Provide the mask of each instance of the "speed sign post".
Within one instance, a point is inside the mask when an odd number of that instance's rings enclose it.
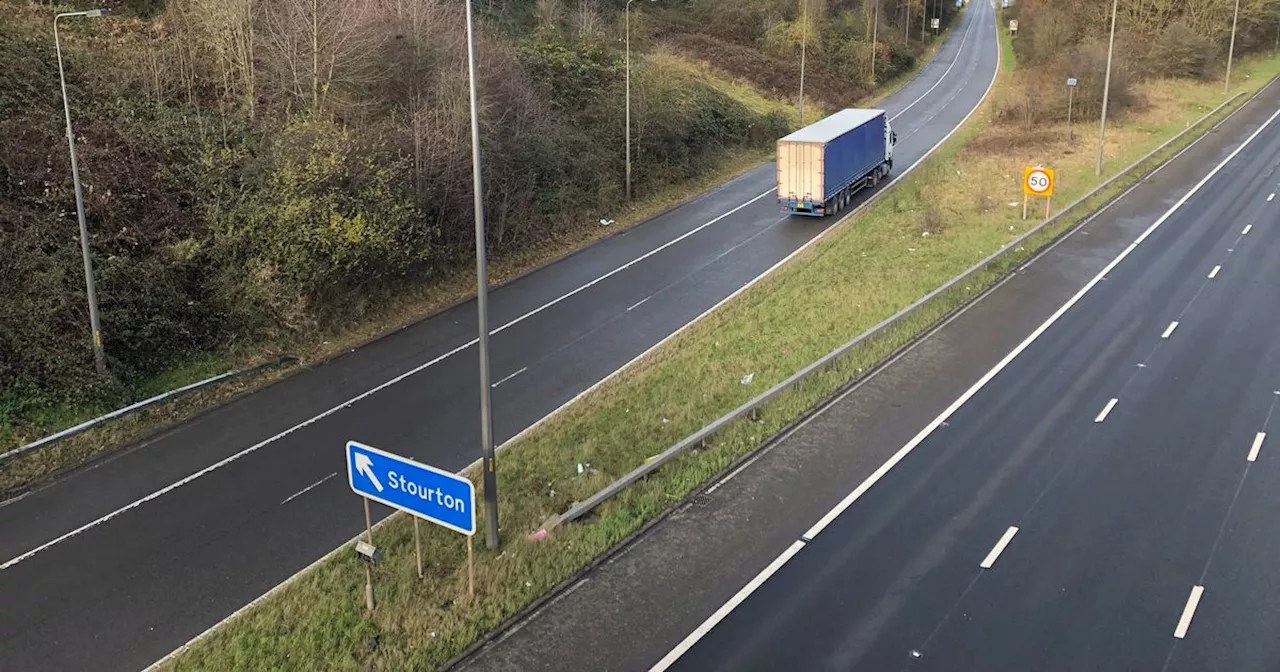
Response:
[[[1028,203],[1031,196],[1042,196],[1046,198],[1046,214],[1044,218],[1048,219],[1050,212],[1052,195],[1055,183],[1054,169],[1040,166],[1029,166],[1024,168],[1023,191],[1024,189],[1023,220],[1027,218]]]

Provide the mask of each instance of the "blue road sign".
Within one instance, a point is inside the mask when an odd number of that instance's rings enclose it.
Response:
[[[391,507],[408,512],[469,536],[476,532],[474,485],[467,479],[414,461],[352,441],[347,444],[346,455],[350,487],[358,494]]]

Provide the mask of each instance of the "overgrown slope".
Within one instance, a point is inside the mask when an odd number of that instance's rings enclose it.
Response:
[[[366,318],[404,293],[466,270],[473,254],[469,124],[462,3],[426,0],[116,0],[112,17],[63,21],[63,44],[110,369],[108,378],[94,374],[51,22],[54,9],[42,3],[1,0],[0,59],[0,249],[0,445],[16,442],[137,397],[149,382],[175,366],[219,353],[221,363],[318,339]],[[624,201],[624,0],[496,0],[478,2],[481,114],[489,240],[493,255],[537,259],[530,251],[618,212]],[[765,150],[794,124],[801,37],[809,44],[809,94],[828,110],[872,91],[869,1],[812,0],[806,12],[796,0],[762,0],[727,8],[709,0],[632,5],[634,184],[639,198],[696,177],[745,149]],[[877,77],[888,78],[911,68],[922,36],[903,42],[897,13],[880,16]]]

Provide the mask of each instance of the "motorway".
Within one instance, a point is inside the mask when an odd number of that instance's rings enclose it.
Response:
[[[1069,237],[872,376],[833,400],[465,662],[467,672],[558,670],[1056,670],[1267,671],[1280,669],[1280,451],[1280,138],[1280,83],[1274,85]]]
[[[889,472],[852,504],[848,499],[799,537],[794,557],[672,664],[671,670],[781,669],[785,665],[811,670],[1280,670],[1280,533],[1280,455],[1268,433],[1280,439],[1280,230],[1279,176],[1280,126],[1273,123],[1120,262],[1103,269],[1098,282]]]
[[[476,459],[479,443],[473,302],[468,302],[185,423],[130,449],[0,505],[0,670],[135,669],[146,666],[354,536],[363,526],[362,510],[341,476],[344,441],[355,439],[444,468],[462,469]],[[768,163],[647,222],[510,283],[490,294],[496,436],[508,440],[764,273],[834,222],[783,218],[772,198],[774,167]],[[882,103],[899,134],[894,171],[901,174],[945,138],[987,93],[997,68],[994,11],[987,3],[973,3],[936,56],[912,81]]]

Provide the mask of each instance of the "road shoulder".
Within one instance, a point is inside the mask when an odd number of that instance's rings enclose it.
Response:
[[[833,400],[818,412],[765,447],[745,467],[695,495],[664,520],[458,667],[469,670],[644,670],[666,653],[956,398],[1136,238],[1164,210],[1246,137],[1280,102],[1280,87],[1272,87],[1163,169],[1153,175],[1074,234],[871,377]]]

